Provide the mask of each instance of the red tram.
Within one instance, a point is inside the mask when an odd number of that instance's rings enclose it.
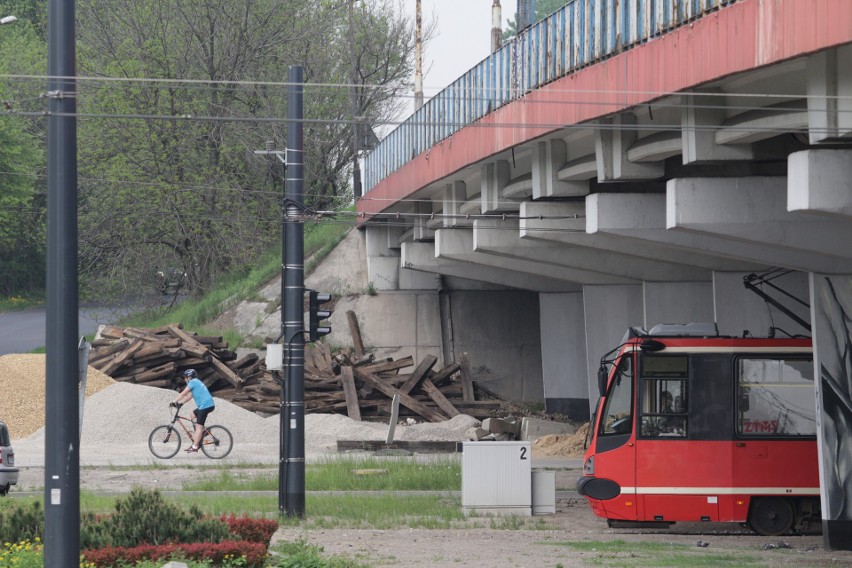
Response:
[[[820,519],[818,459],[816,437],[814,371],[810,338],[740,338],[719,336],[715,324],[660,325],[646,333],[631,329],[620,346],[603,357],[598,379],[601,396],[592,422],[593,428],[577,490],[587,498],[594,512],[613,526],[664,526],[679,522],[744,522],[760,535],[778,535],[805,528]]]

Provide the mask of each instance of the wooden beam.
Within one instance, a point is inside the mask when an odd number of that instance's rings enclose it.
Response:
[[[139,339],[135,339],[126,350],[122,352],[99,370],[105,374],[109,375],[114,372],[127,361],[139,350],[143,347],[144,341]]]
[[[404,394],[409,394],[431,369],[437,362],[437,357],[430,355],[426,355],[408,379],[399,387],[399,391]]]
[[[347,409],[347,413],[350,418],[357,421],[361,421],[360,407],[357,394],[352,367],[341,367],[341,381],[345,397]]]
[[[464,402],[471,402],[475,400],[473,384],[470,364],[469,353],[463,352],[460,356],[460,365],[462,388],[462,394]]]
[[[409,356],[404,358],[396,360],[384,361],[362,367],[362,370],[368,373],[376,374],[384,372],[395,371],[414,364],[413,357]]]
[[[364,356],[365,350],[359,325],[356,314],[351,310],[346,313],[355,351],[355,357],[360,358]]]
[[[429,378],[424,378],[421,384],[421,387],[438,406],[442,410],[451,418],[461,414],[456,408],[432,382]]]
[[[385,383],[382,379],[371,373],[355,367],[354,372],[359,379],[368,384],[392,399],[395,394],[399,394],[401,403],[405,406],[424,418],[432,422],[440,422],[447,419],[444,415],[428,407],[407,394],[398,392],[399,390]]]

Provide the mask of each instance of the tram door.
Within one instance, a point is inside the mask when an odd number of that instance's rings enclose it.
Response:
[[[614,374],[607,391],[598,428],[595,455],[595,467],[614,483],[613,488],[617,488],[617,493],[605,498],[603,502],[607,518],[623,520],[638,520],[636,497],[635,465],[636,461],[634,395],[635,390],[634,363],[634,354],[629,352],[622,355],[615,368]]]

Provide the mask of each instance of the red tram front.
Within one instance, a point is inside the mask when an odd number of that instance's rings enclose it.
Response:
[[[757,534],[778,535],[806,527],[820,518],[818,462],[816,438],[814,372],[811,339],[792,338],[738,338],[717,336],[711,329],[663,325],[646,334],[629,333],[612,358],[603,360],[599,381],[602,394],[593,421],[592,437],[584,460],[583,476],[576,482],[579,494],[586,496],[594,512],[616,527],[679,522],[746,522]]]

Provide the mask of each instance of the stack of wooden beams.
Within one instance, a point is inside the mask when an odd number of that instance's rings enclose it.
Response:
[[[319,342],[305,346],[304,398],[306,413],[342,413],[354,419],[385,419],[393,414],[394,398],[398,398],[399,416],[412,416],[437,423],[461,414],[484,418],[492,415],[500,406],[500,400],[476,400],[477,392],[482,392],[472,379],[467,354],[463,353],[458,363],[451,362],[438,369],[436,356],[426,355],[416,366],[412,357],[376,361],[374,355],[365,353],[354,314],[349,312],[354,347],[332,352],[326,344]],[[184,370],[193,367],[215,397],[227,400],[249,410],[266,415],[277,414],[280,410],[283,374],[266,370],[264,361],[252,353],[239,358],[220,337],[205,337],[187,333],[178,323],[155,329],[104,327],[93,344],[88,363],[116,380],[169,389],[183,388],[181,377]]]
[[[118,381],[129,382],[170,389],[182,387],[181,375],[185,369],[195,368],[200,378],[212,390],[222,387],[240,388],[246,381],[258,378],[263,372],[259,358],[256,354],[250,354],[238,359],[221,337],[206,337],[188,333],[177,323],[153,329],[123,328],[104,326],[93,341],[88,364]]]

